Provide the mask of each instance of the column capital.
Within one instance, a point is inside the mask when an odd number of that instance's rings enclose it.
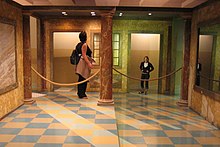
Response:
[[[115,7],[110,10],[102,10],[100,15],[102,16],[100,17],[113,17],[116,11],[116,8]]]

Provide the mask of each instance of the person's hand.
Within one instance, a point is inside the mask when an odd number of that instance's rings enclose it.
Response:
[[[91,70],[93,67],[92,63],[89,63],[88,65]]]

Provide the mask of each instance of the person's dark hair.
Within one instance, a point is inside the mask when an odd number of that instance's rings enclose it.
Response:
[[[87,35],[85,31],[81,31],[83,32],[80,32],[79,37],[80,41],[84,43],[84,41],[85,43],[87,39]]]
[[[149,58],[150,57],[146,56],[144,58],[145,61],[145,58],[149,60]]]

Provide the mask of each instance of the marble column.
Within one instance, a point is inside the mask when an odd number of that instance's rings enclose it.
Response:
[[[112,9],[114,10],[108,12],[102,13],[101,18],[101,45],[100,50],[101,64],[100,81],[101,79],[100,92],[100,98],[98,101],[98,105],[113,105],[114,103],[114,101],[112,97],[112,73],[113,59],[112,54],[113,56],[112,49],[112,20],[115,9]]]
[[[45,38],[46,38],[45,35],[45,23],[43,19],[40,19],[38,22],[38,31],[39,29],[38,36],[38,41],[37,58],[37,69],[39,73],[45,77],[46,77],[46,52],[45,41],[46,43]],[[46,81],[44,79],[40,78],[39,77],[38,83],[40,92],[41,91],[47,91],[46,86]]]
[[[23,15],[23,58],[24,80],[24,100],[25,104],[31,104],[35,102],[32,98],[32,87],[31,70],[31,54],[30,37],[30,16],[26,15]]]
[[[184,57],[184,60],[182,69],[182,73],[181,88],[181,97],[179,101],[176,103],[180,106],[188,106],[188,95],[189,79],[189,71],[190,55],[190,47],[191,31],[191,19],[186,19],[185,22],[185,34],[184,32],[185,39],[184,37],[185,42],[184,55],[183,53]]]

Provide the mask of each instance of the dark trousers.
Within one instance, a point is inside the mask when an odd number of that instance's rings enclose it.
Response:
[[[87,86],[87,82],[85,82],[81,84],[78,84],[77,89],[78,87],[78,91],[77,94],[79,97],[80,98],[87,97],[87,95],[85,94]],[[84,78],[80,75],[79,74],[78,82],[80,82],[84,80],[86,79]]]
[[[143,89],[146,88],[144,89],[149,89],[148,81],[141,81],[141,88]],[[141,77],[141,79],[149,79],[150,77],[150,75],[148,74],[142,74]],[[145,82],[145,86],[144,88],[144,84]]]

